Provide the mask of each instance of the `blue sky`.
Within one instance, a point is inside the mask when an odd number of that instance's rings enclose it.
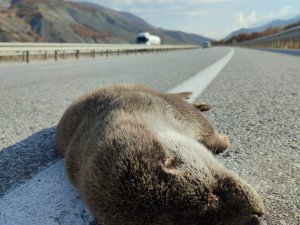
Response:
[[[139,16],[154,26],[168,29],[179,30],[203,35],[217,39],[221,39],[231,32],[243,27],[251,27],[263,24],[269,21],[277,19],[286,19],[300,15],[300,0],[87,0],[90,2],[96,3],[106,7],[121,11],[127,11]]]

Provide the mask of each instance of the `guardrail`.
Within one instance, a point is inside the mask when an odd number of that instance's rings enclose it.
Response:
[[[259,38],[252,40],[239,43],[238,45],[244,46],[255,47],[279,48],[290,49],[299,49],[300,47],[300,26],[295,27],[275,34],[264,37]]]
[[[80,44],[58,43],[0,43],[0,62],[10,60],[19,61],[23,61],[28,63],[32,60],[42,60],[53,59],[56,61],[60,59],[64,59],[72,57],[78,59],[82,56],[89,56],[95,58],[98,56],[103,56],[127,54],[134,53],[153,52],[157,52],[173,50],[188,49],[192,49],[197,48],[200,46],[192,45],[163,45],[153,46],[145,45],[129,44],[125,45],[121,44]]]

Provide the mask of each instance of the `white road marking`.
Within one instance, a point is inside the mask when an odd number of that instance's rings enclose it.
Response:
[[[189,101],[190,102],[194,102],[195,100],[204,90],[221,71],[227,64],[230,61],[234,54],[234,49],[231,49],[229,53],[219,60],[207,68],[203,70],[191,78],[185,81],[179,85],[169,90],[170,93],[185,92],[193,92],[192,96],[190,96]]]
[[[83,202],[81,200],[78,193],[71,185],[64,174],[63,164],[64,160],[60,160],[54,165],[39,173],[29,181],[4,196],[0,201],[0,224],[11,225],[61,225],[87,225],[92,220],[92,216],[85,207]],[[207,86],[218,74],[230,60],[234,54],[234,50],[232,48],[229,53],[209,67],[199,73],[171,90],[169,92],[193,91],[190,101],[194,101],[196,97],[200,95]]]
[[[63,166],[64,160],[61,160],[52,166],[41,172],[21,186],[4,196],[0,201],[0,224],[11,225],[87,225],[92,219],[92,217],[85,208],[84,204],[79,197],[77,192],[67,180],[64,171]]]

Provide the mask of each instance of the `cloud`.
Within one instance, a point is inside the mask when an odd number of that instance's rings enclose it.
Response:
[[[205,14],[210,12],[210,10],[191,10],[193,11],[188,11],[182,12],[182,15],[192,16]]]
[[[237,0],[111,0],[110,2],[114,4],[122,4],[126,5],[141,4],[177,4],[175,3],[182,4],[190,5],[193,4],[209,4],[225,2],[230,2],[235,1]],[[95,0],[93,1],[96,2]]]
[[[150,14],[159,14],[172,13],[172,14],[181,10],[182,8],[178,6],[171,6],[167,7],[164,7],[159,9],[155,8],[145,8],[131,7],[130,6],[129,11],[133,13],[137,13],[145,15]]]
[[[194,16],[208,13],[211,11],[209,10],[196,10],[198,9],[192,10],[185,10],[184,8],[177,6],[167,6],[169,7],[159,8],[161,9],[153,8],[148,8],[146,9],[144,8],[130,7],[129,10],[131,13],[141,14],[145,16],[149,16],[168,15],[177,15]]]
[[[252,24],[256,23],[258,21],[257,16],[255,11],[252,11],[250,14],[246,15],[243,11],[239,11],[238,13],[234,15],[235,23],[237,26],[248,27]]]
[[[292,7],[290,6],[285,6],[283,7],[279,10],[279,14],[282,16],[286,16],[290,14],[292,9]]]
[[[212,4],[217,3],[228,2],[237,1],[235,0],[192,0],[184,1],[184,0],[180,2],[184,2],[188,4]]]
[[[290,6],[285,6],[281,8],[276,12],[272,11],[261,16],[258,20],[259,21],[268,21],[272,19],[276,19],[276,18],[278,19],[290,16],[292,14],[293,8]]]

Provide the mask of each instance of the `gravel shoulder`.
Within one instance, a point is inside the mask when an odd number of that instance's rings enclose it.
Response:
[[[219,157],[227,167],[234,170],[257,189],[264,199],[269,218],[273,225],[293,225],[300,224],[300,90],[300,58],[286,55],[246,49],[236,49],[234,57],[219,75],[208,87],[200,97],[201,100],[209,102],[213,107],[207,115],[219,131],[229,135],[231,143],[230,149]]]

